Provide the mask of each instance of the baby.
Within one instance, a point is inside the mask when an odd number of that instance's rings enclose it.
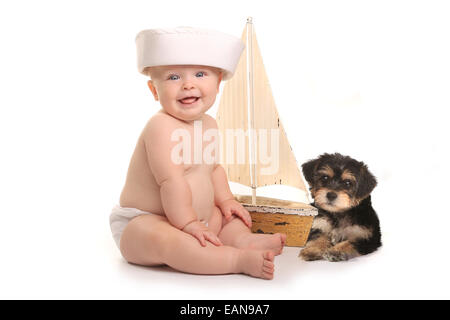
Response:
[[[190,148],[179,150],[179,142],[173,135],[181,129],[192,137],[201,129],[202,137],[207,130],[217,130],[216,120],[205,113],[214,104],[221,81],[229,79],[233,74],[244,46],[240,39],[214,31],[183,27],[172,29],[144,30],[137,35],[138,65],[139,71],[149,76],[148,86],[155,100],[161,104],[162,109],[150,118],[140,135],[128,169],[126,182],[120,197],[120,206],[116,206],[111,213],[110,220],[113,236],[124,258],[130,263],[149,266],[167,265],[179,271],[196,274],[220,274],[241,273],[272,280],[274,272],[274,256],[280,254],[285,243],[286,235],[282,234],[267,235],[250,233],[251,218],[247,210],[235,200],[230,190],[224,168],[218,164],[217,154],[212,162],[198,161],[194,150],[212,148],[201,139],[200,147],[193,137],[187,140]],[[173,156],[182,154],[182,161]]]

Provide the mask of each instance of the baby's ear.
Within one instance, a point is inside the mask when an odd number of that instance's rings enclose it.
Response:
[[[319,161],[319,159],[313,159],[315,160],[311,160],[303,164],[302,167],[303,174],[305,178],[310,185],[313,185],[313,181],[314,173],[316,167]]]
[[[361,163],[360,173],[359,173],[357,190],[356,193],[356,197],[360,199],[366,198],[372,191],[376,186],[377,182],[376,178],[372,175],[365,164]]]
[[[155,100],[157,101],[159,100],[158,95],[156,89],[153,84],[153,81],[149,79],[147,83],[149,88],[153,95]]]
[[[221,80],[222,82],[223,77],[223,73],[222,70],[219,74],[218,83],[217,90],[219,91]]]

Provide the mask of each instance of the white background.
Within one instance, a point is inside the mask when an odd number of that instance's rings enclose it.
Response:
[[[450,224],[447,186],[449,182],[448,117],[446,109],[450,106],[450,18],[450,9],[444,1],[174,1],[2,1],[0,5],[0,143],[2,154],[0,158],[0,298],[93,298],[192,299],[417,298],[449,298],[449,275],[448,228]],[[248,16],[252,16],[261,51],[280,115],[299,164],[324,152],[340,152],[366,162],[380,183],[373,193],[373,202],[381,221],[384,246],[376,253],[344,263],[304,262],[297,258],[299,248],[288,248],[276,260],[276,272],[274,281],[265,281],[241,275],[199,276],[179,273],[167,268],[148,268],[129,265],[121,257],[110,235],[108,220],[110,209],[117,203],[137,137],[148,118],[159,109],[146,86],[146,78],[137,72],[134,36],[144,28],[192,26],[214,29],[240,36]]]

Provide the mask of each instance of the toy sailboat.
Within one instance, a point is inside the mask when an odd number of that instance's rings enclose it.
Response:
[[[308,237],[314,217],[317,213],[317,209],[306,203],[259,196],[255,196],[257,188],[270,185],[282,185],[294,187],[304,192],[308,200],[308,192],[278,114],[255,36],[252,19],[248,18],[242,36],[242,40],[246,45],[239,62],[234,75],[224,86],[216,117],[222,141],[221,158],[221,163],[227,174],[228,180],[243,185],[251,187],[252,195],[233,195],[250,212],[252,219],[252,232],[261,233],[285,233],[287,237],[286,246],[304,246]],[[276,156],[271,159],[266,156],[268,148]],[[236,147],[234,141],[237,136],[241,138]],[[235,161],[235,154],[238,154],[239,161]],[[267,140],[270,140],[269,147],[267,147]]]

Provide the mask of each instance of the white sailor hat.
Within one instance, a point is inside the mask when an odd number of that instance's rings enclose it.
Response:
[[[137,63],[139,72],[144,73],[145,68],[154,66],[175,65],[201,65],[210,66],[222,69],[223,73],[223,80],[230,79],[233,75],[241,54],[245,46],[239,38],[216,31],[189,27],[179,27],[168,29],[154,29],[144,30],[138,33],[136,37],[137,55]]]

